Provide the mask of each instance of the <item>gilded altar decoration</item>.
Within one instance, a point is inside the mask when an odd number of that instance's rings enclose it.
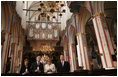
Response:
[[[38,46],[40,47],[36,46],[38,47],[33,47],[33,51],[41,51],[43,53],[50,53],[54,51],[55,51],[54,47],[47,45],[43,45],[45,46]]]
[[[49,57],[48,56],[44,54],[41,59],[41,63],[45,64],[49,59]]]

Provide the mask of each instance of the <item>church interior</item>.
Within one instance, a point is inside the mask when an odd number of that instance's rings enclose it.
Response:
[[[117,1],[1,1],[1,75],[18,75],[23,64],[25,59],[28,59],[30,65],[34,62],[36,62],[36,58],[39,54],[41,57],[41,62],[44,66],[48,60],[52,60],[52,63],[56,64],[60,59],[60,55],[64,55],[64,61],[68,61],[70,65],[70,69],[69,73],[61,74],[62,75],[113,75],[117,75]],[[50,74],[50,75],[61,75],[58,72],[54,74]],[[45,74],[45,75],[49,75],[49,74]]]

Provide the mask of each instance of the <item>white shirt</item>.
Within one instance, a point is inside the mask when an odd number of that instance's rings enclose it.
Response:
[[[47,63],[44,67],[44,72],[47,73],[52,73],[56,72],[55,65],[53,64],[49,65]],[[52,71],[53,72],[47,72],[50,68]]]
[[[64,66],[64,61],[61,61],[62,66]]]
[[[39,70],[39,66],[37,66],[37,70]],[[41,63],[37,61],[37,65],[39,63]]]

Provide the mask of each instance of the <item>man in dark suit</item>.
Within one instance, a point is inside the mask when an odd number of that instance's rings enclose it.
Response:
[[[64,56],[62,55],[60,55],[60,62],[58,62],[57,67],[57,72],[61,72],[59,73],[65,72],[69,72],[70,70],[70,66],[69,62],[65,61],[64,60]]]
[[[43,64],[39,61],[41,60],[41,56],[37,56],[36,58],[36,62],[32,63],[31,68],[30,66],[31,73],[43,73],[44,71]]]

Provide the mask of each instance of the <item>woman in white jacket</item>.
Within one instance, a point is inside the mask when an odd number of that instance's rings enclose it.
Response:
[[[50,58],[47,62],[47,63],[44,67],[44,72],[49,74],[50,73],[55,73],[56,71],[55,65],[51,62]]]

